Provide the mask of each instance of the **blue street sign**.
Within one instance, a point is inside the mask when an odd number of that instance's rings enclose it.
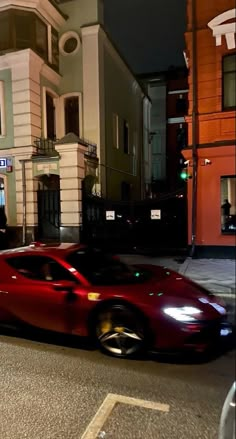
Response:
[[[5,158],[0,158],[0,169],[6,168],[7,166],[7,159]]]

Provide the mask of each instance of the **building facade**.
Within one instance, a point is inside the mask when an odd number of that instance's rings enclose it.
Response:
[[[187,8],[186,57],[189,68],[189,111],[186,120],[188,124],[188,146],[184,151],[185,158],[188,163],[188,176],[196,178],[188,178],[188,195],[189,245],[195,245],[196,255],[209,256],[235,257],[236,205],[236,196],[235,192],[236,180],[235,134],[236,130],[235,120],[236,98],[236,47],[235,28],[236,12],[234,0],[210,0],[206,2],[202,0],[188,0]],[[196,184],[193,188],[193,179]]]
[[[54,239],[78,240],[82,217],[82,183],[87,179],[87,188],[96,195],[117,200],[140,199],[144,192],[145,182],[149,177],[142,164],[144,152],[148,147],[150,102],[132,73],[111,42],[103,27],[103,0],[31,0],[30,4],[24,0],[0,0],[0,204],[5,206],[9,227],[19,236],[23,233],[23,241],[33,240],[39,232],[47,238]]]
[[[151,171],[151,177],[150,196],[155,197],[161,194],[174,192],[181,188],[185,188],[186,184],[181,178],[181,171],[183,163],[182,149],[186,146],[187,140],[187,125],[185,119],[187,113],[188,95],[188,72],[186,68],[174,68],[174,67],[165,72],[157,73],[146,75],[141,75],[140,79],[143,83],[152,102],[151,109],[150,136],[152,173]]]

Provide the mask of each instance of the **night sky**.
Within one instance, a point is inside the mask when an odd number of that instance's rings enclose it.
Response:
[[[186,24],[186,0],[104,0],[105,8],[105,26],[115,44],[135,74],[157,72],[166,70],[171,66],[180,66],[184,65],[183,51],[185,47],[184,39],[184,35]]]

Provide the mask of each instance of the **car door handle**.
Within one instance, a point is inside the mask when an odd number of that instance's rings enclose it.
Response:
[[[8,291],[6,291],[0,290],[0,294],[8,294]]]

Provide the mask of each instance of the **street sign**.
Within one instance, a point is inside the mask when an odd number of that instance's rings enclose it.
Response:
[[[5,169],[7,166],[7,159],[5,158],[0,158],[0,169]]]
[[[159,209],[155,210],[151,210],[151,219],[154,220],[161,220],[161,210]]]
[[[106,220],[115,220],[115,211],[106,211]]]

